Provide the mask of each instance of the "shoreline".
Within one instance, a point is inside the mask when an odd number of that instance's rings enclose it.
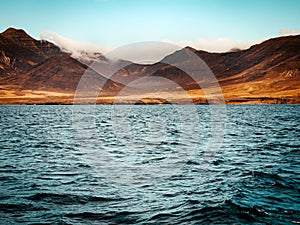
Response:
[[[86,96],[78,97],[72,92],[45,91],[35,90],[23,90],[17,93],[11,92],[6,92],[2,90],[0,94],[0,105],[95,105],[93,104],[100,105],[154,105],[171,104],[186,105],[190,104],[199,105],[218,104],[235,105],[252,104],[256,105],[261,104],[300,104],[300,96],[295,92],[284,93],[287,95],[282,95],[282,93],[262,93],[258,94],[240,93],[231,94],[231,92],[225,91],[221,96],[214,94],[207,97],[202,93],[197,90],[188,91],[188,97],[176,92],[164,93],[152,93],[140,95],[133,95],[121,96],[110,93],[101,96],[93,97],[92,96],[88,97]]]

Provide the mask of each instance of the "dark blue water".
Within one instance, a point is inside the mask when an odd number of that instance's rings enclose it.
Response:
[[[123,106],[98,106],[92,111],[85,106],[76,110],[75,116],[73,106],[0,106],[0,224],[7,224],[153,224],[300,224],[300,105],[264,105],[226,106],[227,122],[219,126],[212,123],[212,113],[209,106],[196,106],[198,121],[187,105],[185,118],[179,121],[180,115],[172,105],[130,106],[129,114],[122,116]],[[214,140],[222,145],[219,149],[217,145],[208,145]],[[214,132],[219,134],[216,139]]]

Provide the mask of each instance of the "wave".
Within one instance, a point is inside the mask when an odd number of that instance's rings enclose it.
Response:
[[[125,200],[121,198],[115,199],[117,198],[111,198],[95,196],[74,195],[70,194],[65,194],[47,193],[38,193],[31,196],[25,198],[34,201],[38,201],[51,202],[57,204],[64,204],[62,205],[69,204],[84,204],[92,202],[103,203],[103,202],[120,201]]]
[[[67,217],[75,219],[80,219],[84,221],[88,220],[91,221],[97,221],[97,223],[102,222],[104,222],[108,224],[132,224],[137,222],[138,221],[138,217],[134,217],[135,213],[133,212],[126,211],[123,211],[119,212],[102,212],[104,213],[96,212],[98,213],[92,212],[85,212],[71,213],[64,215]]]
[[[1,204],[0,205],[0,212],[9,213],[21,212],[26,211],[37,211],[43,210],[47,209],[42,206],[37,206],[33,204],[19,203],[3,203]]]

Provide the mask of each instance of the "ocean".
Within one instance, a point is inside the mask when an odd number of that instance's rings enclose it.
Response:
[[[300,224],[300,105],[229,105],[225,106],[195,105],[87,105],[80,106],[63,105],[22,105],[18,106],[0,106],[0,224],[202,224]]]

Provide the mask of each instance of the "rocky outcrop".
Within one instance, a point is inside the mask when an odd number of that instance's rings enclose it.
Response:
[[[51,56],[56,55],[63,54],[58,47],[51,43],[43,41],[38,41],[29,36],[24,30],[18,29],[10,28],[0,34],[0,53],[1,51],[0,60],[0,76],[2,77],[22,74],[27,72],[31,69],[36,65]]]

